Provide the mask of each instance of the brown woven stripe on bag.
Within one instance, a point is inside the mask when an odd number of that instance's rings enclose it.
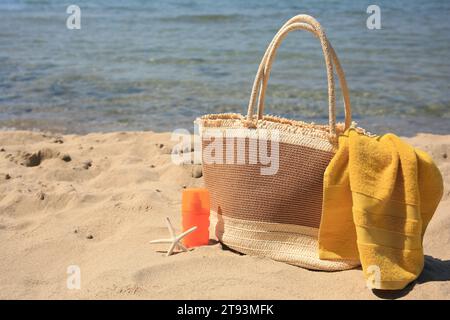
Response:
[[[260,168],[265,167],[259,163],[254,165],[248,164],[241,165],[237,164],[222,164],[204,165],[204,172],[205,182],[211,194],[211,209],[216,212],[221,213],[233,218],[267,222],[293,224],[318,228],[320,223],[322,195],[323,173],[334,153],[312,149],[308,147],[283,143],[279,143],[279,169],[275,175],[261,175]],[[245,141],[245,149],[238,149],[244,145],[234,143],[234,152],[243,152],[248,160],[249,141],[248,137]],[[208,146],[209,140],[203,140],[203,147]],[[225,142],[223,154],[226,154]]]

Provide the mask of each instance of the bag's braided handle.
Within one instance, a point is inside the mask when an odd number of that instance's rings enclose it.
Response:
[[[333,64],[336,69],[336,72],[338,76],[342,92],[344,102],[345,112],[345,127],[348,128],[351,124],[351,107],[350,98],[344,71],[343,70],[339,60],[333,48],[329,42],[329,48]],[[266,60],[265,68],[263,72],[261,72],[261,77],[264,76],[262,84],[262,88],[259,93],[258,115],[258,119],[262,118],[264,110],[264,105],[265,99],[264,99],[268,81],[270,74],[271,69]],[[295,23],[299,29],[306,30],[312,33],[316,36],[318,36],[315,30],[311,25],[302,23]],[[270,45],[267,51],[267,56],[271,50],[277,50],[280,43],[279,41],[275,49]],[[285,25],[280,31],[284,30]],[[274,51],[274,56],[276,53]]]
[[[319,38],[321,42],[327,68],[328,89],[329,103],[329,116],[330,134],[335,137],[336,136],[335,109],[335,99],[334,82],[333,63],[336,69],[342,89],[345,107],[345,124],[346,128],[350,126],[351,120],[351,106],[345,76],[336,54],[333,48],[329,43],[318,22],[312,17],[305,15],[298,15],[285,23],[275,36],[268,47],[260,64],[255,78],[249,103],[247,117],[248,123],[253,123],[253,119],[254,105],[259,91],[258,104],[258,119],[261,119],[264,111],[264,102],[265,92],[270,73],[271,68],[276,52],[282,41],[286,37],[288,33],[294,30],[306,30],[311,32]]]

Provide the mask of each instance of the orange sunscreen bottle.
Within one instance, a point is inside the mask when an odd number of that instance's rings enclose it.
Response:
[[[208,190],[204,188],[191,188],[183,191],[182,196],[182,224],[183,232],[197,225],[197,230],[196,230],[183,238],[183,244],[187,247],[193,247],[207,245],[209,241],[209,228],[210,220],[209,222],[210,210],[210,199]]]

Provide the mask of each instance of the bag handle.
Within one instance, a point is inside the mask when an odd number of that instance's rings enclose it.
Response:
[[[325,59],[325,63],[327,67],[328,90],[329,102],[329,116],[330,134],[336,137],[335,108],[335,99],[333,69],[333,62],[336,67],[337,72],[342,89],[345,107],[345,127],[348,128],[351,123],[351,108],[347,85],[344,73],[334,50],[328,41],[318,22],[313,18],[307,15],[298,15],[287,21],[274,37],[267,49],[259,66],[252,89],[248,109],[247,118],[247,122],[253,124],[253,113],[256,96],[259,91],[258,106],[258,119],[262,118],[264,107],[264,102],[265,92],[272,64],[277,50],[281,43],[288,33],[294,30],[306,30],[311,32],[320,39]]]
[[[345,129],[351,126],[351,107],[350,98],[344,71],[343,70],[334,48],[328,42],[332,62],[336,70],[339,80],[341,87],[344,102],[345,112]],[[266,58],[265,72],[261,73],[261,76],[265,75],[264,76],[262,84],[262,90],[260,90],[259,98],[258,113],[258,119],[261,119],[263,115],[265,98],[264,99],[268,81],[270,74],[272,64],[267,65],[267,60]],[[317,37],[319,37],[315,29],[310,25],[305,23],[301,23],[302,27],[299,26],[299,29],[306,30],[312,33]],[[269,54],[273,50],[277,50],[281,42],[278,42],[278,45],[273,49],[273,43],[270,44],[266,52],[265,56]],[[297,17],[295,17],[288,21],[280,30],[278,34],[282,33],[285,27],[294,23]],[[275,51],[274,55],[275,57],[276,53]]]

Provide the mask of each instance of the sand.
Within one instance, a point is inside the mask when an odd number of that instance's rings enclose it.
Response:
[[[387,299],[394,298],[417,299],[450,299],[450,144],[450,136],[422,134],[407,140],[431,153],[441,170],[446,183],[444,197],[427,231],[424,242],[426,258],[426,266],[419,280],[400,292],[374,292],[366,288],[360,269],[332,273],[311,271],[263,258],[240,255],[224,249],[220,243],[212,241],[211,245],[197,248],[190,252],[164,257],[164,245],[150,245],[149,240],[168,236],[163,217],[169,216],[179,232],[180,220],[180,196],[184,187],[201,186],[203,182],[198,176],[199,165],[186,164],[178,166],[172,163],[170,154],[174,143],[168,133],[135,132],[60,136],[26,131],[8,131],[0,133],[0,298],[5,299],[218,299]],[[71,265],[79,266],[80,275],[80,289],[67,289],[68,269]]]

